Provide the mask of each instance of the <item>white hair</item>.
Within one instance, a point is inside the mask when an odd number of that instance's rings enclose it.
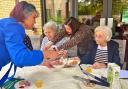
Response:
[[[45,25],[44,23],[43,30],[49,29],[53,29],[51,30],[57,31],[57,25],[54,21],[51,21],[47,22]]]
[[[104,36],[105,34],[106,40],[106,41],[110,41],[112,36],[112,32],[111,28],[110,28],[107,26],[99,26],[95,28],[95,33],[99,31],[103,32]]]

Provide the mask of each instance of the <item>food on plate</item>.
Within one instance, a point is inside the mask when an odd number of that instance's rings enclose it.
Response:
[[[35,85],[37,88],[41,88],[43,85],[43,81],[41,80],[37,80],[35,81]]]
[[[69,65],[76,65],[78,62],[78,60],[70,60],[69,63]]]
[[[30,82],[26,80],[21,80],[23,81],[18,82],[18,87],[19,89],[23,89],[32,85],[31,84]]]
[[[54,68],[63,68],[65,66],[66,62],[63,58],[63,60],[61,59],[54,61],[50,64],[52,64]]]
[[[68,64],[66,65],[73,66],[78,65],[80,62],[79,58],[77,57],[72,57],[74,58],[69,58],[68,60]]]
[[[92,69],[93,70],[91,66],[87,67],[83,70],[89,73],[92,73]]]
[[[89,78],[88,80],[83,82],[86,87],[95,87],[95,84],[90,82]]]

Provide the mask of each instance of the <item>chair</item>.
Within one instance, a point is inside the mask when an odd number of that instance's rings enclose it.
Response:
[[[115,41],[119,44],[119,53],[120,57],[121,61],[120,59],[121,64],[123,64],[122,69],[125,69],[126,67],[126,62],[124,60],[125,56],[126,44],[126,40],[120,39],[112,39]]]
[[[40,43],[41,45],[40,41],[41,37],[40,35],[32,35],[34,36],[30,36],[31,42],[34,50],[39,50],[40,48]]]

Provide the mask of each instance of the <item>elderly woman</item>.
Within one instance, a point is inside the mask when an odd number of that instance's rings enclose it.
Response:
[[[61,45],[57,47],[60,51],[62,49],[67,50],[72,47],[77,46],[78,52],[78,56],[81,57],[87,53],[88,53],[89,49],[91,48],[91,44],[93,40],[93,34],[88,26],[81,23],[75,18],[73,17],[69,17],[71,18],[68,18],[65,22],[63,26],[63,30],[55,36],[55,37],[52,41],[47,44],[45,48],[47,49],[51,47],[51,45],[53,45],[57,43],[59,41],[65,37],[69,37],[70,39],[62,44],[63,45]]]
[[[26,2],[27,1],[22,1],[16,4],[16,5],[10,14],[10,18],[5,18],[0,20],[0,72],[2,68],[3,67],[9,63],[11,62],[10,68],[9,69],[6,73],[2,78],[0,81],[0,87],[1,87],[8,77],[10,71],[13,64],[15,65],[14,69],[15,71],[13,72],[16,72],[16,66],[20,67],[27,66],[33,66],[41,64],[43,61],[43,59],[50,58],[57,58],[60,54],[58,52],[52,51],[43,51],[43,52],[39,50],[29,50],[25,44],[24,42],[25,34],[25,29],[32,29],[34,24],[35,24],[35,20],[38,15],[38,13],[34,5],[31,4]]]
[[[112,32],[110,28],[106,26],[98,26],[95,30],[95,43],[94,41],[93,46],[92,48],[88,54],[80,58],[81,59],[81,63],[84,64],[92,64],[94,68],[102,68],[107,67],[107,64],[110,63],[115,63],[119,65],[120,65],[120,60],[118,48],[120,46],[117,43],[111,40],[112,34]]]
[[[51,21],[50,21],[44,25],[44,28],[43,26],[45,36],[42,41],[41,50],[43,49],[44,50],[48,50],[46,49],[45,48],[45,47],[47,44],[49,42],[53,40],[54,40],[55,36],[58,34],[59,30],[62,31],[59,29],[57,29],[57,24],[55,22]],[[63,38],[59,41],[55,43],[57,44],[52,45],[50,49],[53,50],[54,47],[56,49],[71,38],[67,37],[65,37]],[[70,48],[67,50],[68,55],[67,53],[67,55],[70,57],[78,56],[77,55],[77,46],[75,46]]]
[[[57,25],[54,21],[50,21],[44,25],[44,28],[43,26],[45,36],[42,41],[41,50],[44,49],[42,50],[46,50],[45,47],[46,44],[50,41],[54,39],[55,35],[56,35],[58,30],[57,29]],[[52,47],[58,46],[57,47],[62,44],[66,41],[66,38],[63,38],[63,39],[56,43],[55,46]]]

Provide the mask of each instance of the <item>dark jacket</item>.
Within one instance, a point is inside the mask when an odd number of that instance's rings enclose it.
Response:
[[[111,42],[110,40],[107,44],[108,48],[108,62],[113,63],[117,63],[115,64],[122,65],[120,63],[119,50],[118,51],[119,46],[117,42],[116,44],[116,42],[111,40]],[[81,64],[93,64],[95,62],[95,58],[97,50],[98,45],[97,45],[95,41],[93,44],[92,50],[91,48],[90,52],[86,55],[85,55],[79,59],[81,59]]]

